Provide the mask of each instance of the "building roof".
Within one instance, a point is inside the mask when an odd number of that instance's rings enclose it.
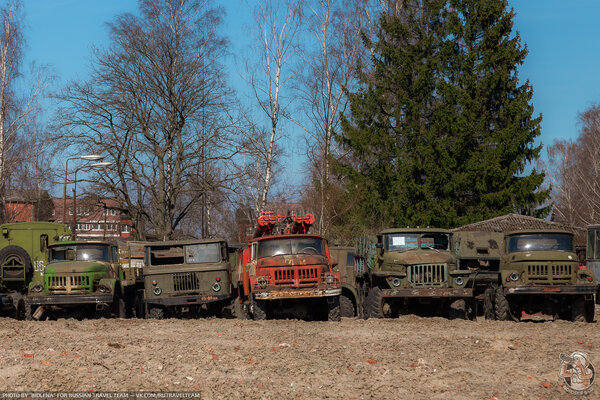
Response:
[[[453,229],[454,232],[467,231],[501,232],[506,233],[521,230],[552,230],[573,232],[576,246],[585,246],[587,238],[587,230],[583,227],[571,226],[566,224],[537,218],[529,216],[513,213],[466,225]]]

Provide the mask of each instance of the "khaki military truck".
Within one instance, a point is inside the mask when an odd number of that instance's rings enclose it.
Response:
[[[464,318],[471,315],[473,291],[467,284],[471,271],[459,270],[457,266],[457,258],[453,251],[453,236],[450,230],[431,228],[396,228],[384,230],[377,237],[376,250],[370,274],[371,286],[365,304],[365,311],[369,318],[390,317],[405,313],[411,308],[422,308],[428,305],[435,305],[434,310],[446,310],[450,318]]]
[[[518,319],[549,320],[559,318],[592,322],[594,317],[594,303],[593,296],[597,290],[593,273],[584,266],[580,266],[574,246],[573,233],[568,231],[550,230],[521,230],[505,234],[504,251],[500,265],[500,286],[496,289],[495,304],[495,314],[497,319],[502,320]]]
[[[168,316],[195,315],[212,315],[221,316],[232,311],[232,296],[231,267],[227,242],[222,239],[201,239],[202,240],[167,241],[148,243],[145,246],[144,287],[144,302],[146,306],[147,318],[162,319]]]
[[[63,314],[76,317],[103,316],[113,315],[122,318],[126,317],[125,294],[117,245],[102,241],[64,241],[48,246],[48,261],[42,273],[34,278],[29,285],[26,305],[27,309],[26,314],[27,319],[41,319],[45,317]]]
[[[29,222],[25,223],[9,223],[0,225],[0,312],[5,315],[10,315],[18,319],[25,319],[26,305],[24,296],[27,292],[27,288],[34,276],[43,274],[46,260],[46,250],[48,245],[58,240],[68,238],[71,233],[67,226],[62,224],[45,222]]]
[[[340,298],[340,310],[341,316],[349,318],[357,316],[363,318],[363,312],[364,292],[359,283],[359,278],[355,266],[355,247],[334,245],[329,247],[330,255],[334,266],[333,271],[339,272],[341,277],[342,291]]]
[[[495,314],[494,303],[497,289],[500,279],[500,263],[504,249],[504,234],[500,232],[474,231],[459,231],[454,233],[454,250],[458,257],[458,270],[470,271],[469,279],[466,286],[472,288],[474,292],[474,297],[475,311],[477,315],[484,315],[486,319],[495,319]]]

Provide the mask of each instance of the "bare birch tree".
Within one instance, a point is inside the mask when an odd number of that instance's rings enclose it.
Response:
[[[296,74],[297,70],[293,64],[297,48],[295,41],[300,25],[300,10],[298,4],[290,0],[267,0],[258,4],[254,9],[253,16],[255,25],[252,34],[254,43],[253,52],[245,58],[245,78],[250,85],[259,108],[268,121],[268,128],[253,126],[252,131],[256,136],[248,137],[252,148],[248,152],[248,169],[254,174],[251,178],[258,178],[256,196],[250,199],[257,215],[264,211],[273,183],[276,160],[281,154],[278,150],[278,143],[282,137],[279,126],[289,103],[289,96],[283,96],[282,92]],[[258,55],[258,60],[253,59],[254,55]]]
[[[109,25],[111,45],[108,49],[96,49],[93,55],[93,69],[89,82],[71,82],[57,97],[63,102],[56,121],[72,150],[103,154],[113,165],[96,178],[101,189],[118,200],[122,209],[131,216],[137,237],[144,238],[145,221],[158,238],[172,238],[180,224],[203,197],[229,183],[230,171],[227,162],[238,149],[230,134],[227,112],[229,97],[221,63],[226,52],[226,41],[218,34],[223,12],[211,6],[210,0],[140,0],[140,17],[129,14],[120,15]]]

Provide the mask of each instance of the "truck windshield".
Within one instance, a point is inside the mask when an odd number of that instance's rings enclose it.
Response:
[[[324,255],[324,248],[322,239],[316,238],[283,238],[281,239],[274,239],[262,241],[258,243],[258,259],[278,255],[307,254],[315,254]]]
[[[423,249],[449,250],[450,238],[450,234],[435,232],[429,232],[425,233],[397,233],[384,235],[384,248],[388,251],[403,251],[420,248]]]
[[[93,244],[77,244],[75,245],[56,246],[50,248],[49,255],[49,262],[74,261],[101,261],[110,262],[110,253],[108,245]]]
[[[549,250],[566,251],[573,251],[573,236],[566,234],[530,234],[526,235],[521,235],[511,236],[508,241],[508,252],[533,251],[545,251]]]
[[[219,262],[221,259],[221,248],[220,243],[205,243],[203,244],[199,244],[189,245],[185,246],[186,259],[186,263],[190,264],[195,263],[204,263]]]

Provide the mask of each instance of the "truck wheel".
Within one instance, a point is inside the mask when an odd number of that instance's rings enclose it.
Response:
[[[34,320],[33,319],[33,315],[31,303],[27,302],[25,304],[25,320],[30,321]]]
[[[249,316],[248,311],[246,305],[242,302],[240,297],[238,295],[234,300],[234,308],[233,306],[235,317],[238,319],[249,319]]]
[[[351,318],[355,317],[355,312],[354,305],[351,299],[344,295],[340,295],[339,299],[341,316],[347,318]]]
[[[0,252],[0,265],[4,267],[13,267],[17,269],[13,270],[7,269],[3,271],[3,275],[0,279],[5,279],[9,278],[14,279],[24,279],[32,276],[32,267],[29,255],[24,249],[18,246],[11,245],[3,248]],[[22,273],[21,270],[25,271]]]
[[[383,295],[381,289],[375,285],[369,292],[366,299],[365,304],[365,313],[367,318],[384,318],[383,307]]]
[[[149,307],[148,318],[160,320],[164,319],[165,316],[164,309],[160,307]]]
[[[253,307],[253,319],[256,320],[266,320],[267,316],[266,307],[266,302],[261,300],[254,300]]]
[[[453,301],[450,306],[449,313],[449,319],[466,319],[466,303],[464,299],[460,299]]]
[[[495,314],[496,319],[502,321],[507,321],[512,319],[510,309],[509,303],[505,296],[503,292],[503,287],[499,287],[496,289],[494,306]]]
[[[13,317],[18,320],[24,320],[26,317],[26,307],[25,302],[23,298],[19,298],[14,306],[13,313]]]
[[[113,308],[114,306],[114,314],[116,318],[120,318],[123,319],[127,318],[127,312],[125,302],[123,298],[119,295],[115,296],[114,303]]]
[[[327,307],[328,311],[327,320],[330,321],[341,321],[341,316],[340,297],[336,296],[334,297],[327,298]]]
[[[484,293],[484,305],[483,303],[484,311],[484,315],[486,320],[495,320],[496,318],[494,306],[495,294],[495,287],[487,287]]]
[[[577,295],[573,297],[571,305],[571,320],[574,322],[586,322],[588,318],[586,314],[587,314],[586,309],[586,304],[584,296]]]

